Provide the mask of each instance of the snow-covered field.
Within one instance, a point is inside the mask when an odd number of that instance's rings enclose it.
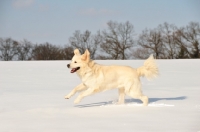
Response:
[[[97,94],[84,98],[80,104],[74,106],[73,101],[77,95],[68,100],[64,100],[64,96],[70,92],[74,87],[80,83],[80,80],[76,74],[71,74],[69,69],[66,66],[70,61],[40,61],[18,62],[0,62],[0,132],[82,132],[80,131],[89,132],[109,132],[113,131],[118,132],[144,132],[148,131],[157,132],[163,132],[167,131],[172,132],[200,132],[200,60],[157,60],[160,72],[160,76],[156,79],[152,81],[147,81],[144,77],[142,80],[144,94],[149,96],[150,105],[146,107],[140,105],[143,103],[138,100],[126,97],[126,104],[122,105],[116,105],[115,103],[118,97],[118,92],[116,89]],[[111,64],[128,65],[134,67],[138,67],[143,65],[144,60],[112,61],[95,61],[101,64]]]

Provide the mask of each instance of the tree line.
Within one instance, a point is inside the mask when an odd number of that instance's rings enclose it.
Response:
[[[147,29],[143,30],[141,34],[137,35],[134,31],[134,26],[130,22],[120,23],[113,21],[109,21],[107,24],[107,29],[100,31],[98,31],[94,34],[87,30],[83,32],[76,30],[73,34],[69,39],[67,45],[63,46],[59,46],[52,44],[48,42],[39,44],[35,44],[25,39],[21,41],[17,41],[10,38],[0,38],[0,60],[6,61],[17,60],[70,60],[73,56],[73,49],[78,48],[83,54],[86,48],[90,51],[92,59],[118,59],[122,60],[129,59],[146,59],[150,54],[154,54],[157,59],[181,59],[200,58],[200,28],[199,23],[195,22],[191,22],[184,27],[178,27],[173,24],[165,23],[159,25],[153,29]]]

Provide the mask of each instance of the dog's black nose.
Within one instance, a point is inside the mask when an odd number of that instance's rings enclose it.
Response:
[[[68,69],[70,66],[70,64],[67,64]]]

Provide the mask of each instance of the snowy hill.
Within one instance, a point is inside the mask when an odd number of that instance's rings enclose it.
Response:
[[[158,132],[164,131],[189,132],[200,132],[200,60],[156,60],[160,71],[160,75],[157,79],[149,81],[142,77],[143,93],[149,97],[149,106],[145,107],[141,105],[143,103],[138,100],[126,97],[126,104],[122,105],[116,105],[115,103],[118,97],[118,93],[117,89],[96,94],[85,98],[80,104],[74,106],[73,101],[77,95],[68,100],[64,100],[64,96],[70,92],[74,87],[80,83],[80,80],[76,74],[71,74],[69,69],[66,66],[70,61],[40,61],[18,62],[0,62],[0,132],[78,132],[82,131],[93,132],[107,131],[108,132],[114,131],[119,132],[143,132],[147,131]],[[126,65],[136,67],[143,65],[144,60],[108,61],[96,61],[97,63],[109,65],[110,64]]]

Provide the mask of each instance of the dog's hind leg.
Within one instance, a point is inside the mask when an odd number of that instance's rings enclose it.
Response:
[[[148,97],[144,95],[140,95],[139,98],[141,100],[142,100],[144,106],[148,106]]]
[[[127,95],[133,98],[140,99],[143,103],[144,106],[147,106],[148,104],[148,97],[142,94],[143,93],[138,94],[126,93]]]
[[[118,104],[124,104],[125,93],[125,89],[123,88],[119,88],[118,93],[119,91],[119,96],[117,105]]]
[[[131,97],[133,98],[140,99],[143,103],[144,106],[147,106],[148,104],[148,97],[144,95],[143,94],[141,90],[141,85],[139,81],[135,80],[133,84],[128,86],[131,86],[126,89],[129,89],[129,91],[125,89],[125,93]]]
[[[68,99],[72,96],[77,92],[79,92],[88,88],[82,83],[80,84],[72,90],[69,94],[65,96],[65,99]]]

